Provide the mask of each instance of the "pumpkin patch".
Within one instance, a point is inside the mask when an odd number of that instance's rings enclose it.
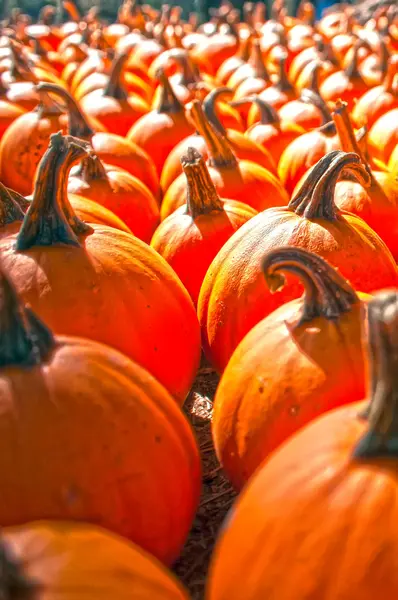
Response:
[[[230,1],[169,4],[128,0],[96,4],[91,0],[41,1],[4,0],[0,16],[0,598],[50,600],[76,598],[126,600],[394,600],[398,594],[396,513],[396,418],[398,334],[398,18],[394,0],[366,0],[337,4],[315,0],[262,2]]]

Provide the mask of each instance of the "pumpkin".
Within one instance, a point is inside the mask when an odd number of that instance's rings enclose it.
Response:
[[[342,276],[348,279],[354,287],[366,293],[385,287],[398,285],[398,270],[389,250],[373,230],[361,219],[349,213],[340,212],[334,204],[335,184],[342,172],[349,170],[364,186],[370,183],[369,175],[356,154],[333,151],[321,159],[287,207],[271,208],[250,220],[228,240],[210,266],[202,286],[198,304],[198,314],[202,331],[202,344],[207,357],[220,372],[224,370],[234,350],[245,334],[262,319],[284,303],[298,296],[301,289],[297,282],[290,281],[279,294],[273,295],[266,288],[261,267],[262,258],[266,252],[279,246],[292,245],[317,253],[341,271]]]
[[[262,100],[258,97],[251,99],[242,99],[242,102],[254,102],[258,105],[260,120],[247,129],[245,136],[259,144],[267,150],[273,158],[276,164],[278,164],[280,157],[287,146],[306,131],[303,128],[289,121],[285,121],[281,120],[278,113],[273,107]]]
[[[288,302],[261,321],[248,333],[235,350],[223,374],[215,396],[212,424],[213,439],[217,455],[224,470],[236,489],[241,489],[264,459],[296,431],[321,414],[331,409],[362,397],[364,393],[364,367],[361,348],[361,326],[364,295],[358,296],[348,282],[319,256],[300,248],[286,246],[267,252],[262,264],[266,281],[271,291],[275,292],[285,285],[284,272],[296,275],[303,283],[305,292],[302,298]]]
[[[27,597],[31,594],[38,600],[55,600],[60,592],[67,598],[79,597],[82,593],[88,600],[99,600],[110,596],[115,600],[124,600],[128,597],[132,600],[155,598],[159,600],[188,600],[188,595],[176,578],[151,556],[136,545],[98,527],[87,524],[58,521],[37,521],[17,527],[3,528],[0,545],[2,572],[2,581],[0,589],[5,597]]]
[[[203,101],[203,106],[205,113],[209,120],[213,122],[213,125],[218,126],[219,122],[221,127],[233,130],[239,133],[245,131],[242,119],[237,109],[231,106],[231,103],[224,102],[227,100],[231,100],[233,93],[231,89],[227,87],[218,87],[220,88],[215,88],[207,94]]]
[[[1,77],[0,78],[0,140],[7,129],[12,122],[26,112],[22,107],[17,104],[10,102],[7,98],[7,89],[2,82]]]
[[[252,38],[251,34],[245,35],[242,33],[239,37],[239,43],[237,51],[234,55],[226,59],[218,69],[216,77],[219,82],[224,85],[227,85],[229,79],[241,66],[245,65],[249,58],[251,53]]]
[[[175,95],[168,79],[162,70],[159,70],[158,75],[162,88],[162,94],[160,97],[160,102],[156,109],[148,113],[139,119],[132,127],[128,133],[127,138],[135,143],[145,150],[151,157],[156,167],[159,176],[160,176],[164,163],[168,155],[177,143],[193,132],[193,128],[188,121],[185,114],[184,108]]]
[[[321,95],[326,102],[335,102],[340,99],[346,102],[351,110],[358,99],[367,91],[369,87],[360,73],[358,65],[358,54],[364,43],[361,39],[355,45],[352,60],[344,70],[338,71],[332,74],[323,81],[320,86]]]
[[[394,83],[398,70],[398,56],[394,56],[389,60],[387,73],[381,85],[372,88],[359,98],[352,111],[352,119],[355,125],[359,127],[365,124],[370,128],[375,123],[377,119],[390,110],[398,107],[398,82]]]
[[[278,175],[280,180],[288,192],[292,193],[298,183],[309,168],[314,165],[324,156],[328,153],[339,148],[339,142],[334,124],[331,122],[315,130],[306,133],[296,138],[285,148],[280,157],[278,165]]]
[[[380,35],[378,42],[378,53],[371,53],[361,62],[361,73],[363,78],[368,85],[369,86],[376,86],[382,83],[387,73],[390,54],[386,43]]]
[[[19,232],[3,236],[0,240],[2,260],[23,297],[52,328],[55,332],[81,336],[111,345],[137,361],[151,372],[181,403],[188,393],[197,369],[200,351],[198,323],[193,306],[188,294],[170,267],[153,249],[130,234],[109,227],[98,225],[88,226],[76,218],[67,196],[67,177],[60,165],[82,159],[86,153],[85,145],[77,140],[54,135],[38,169],[34,197]]]
[[[107,165],[103,165],[97,155],[93,154],[82,161],[81,165],[70,178],[68,184],[68,192],[94,201],[112,212],[140,239],[149,243],[159,221],[159,210],[156,200],[146,187],[137,179],[126,171]]]
[[[200,492],[200,464],[198,450],[191,429],[173,398],[157,380],[140,366],[110,347],[86,339],[54,335],[35,313],[20,300],[8,276],[3,273],[0,278],[2,302],[1,313],[0,383],[3,401],[1,420],[3,452],[0,467],[2,498],[0,505],[0,519],[3,527],[17,525],[40,518],[63,520],[86,521],[103,526],[133,541],[169,565],[178,555],[191,525]],[[173,477],[174,486],[165,487],[168,475]],[[10,471],[10,455],[14,466]],[[178,510],[178,525],[174,520]],[[163,494],[159,498],[159,485]]]
[[[297,89],[302,89],[305,80],[308,72],[312,72],[313,65],[320,62],[322,65],[322,69],[321,73],[322,77],[337,70],[337,61],[329,44],[317,33],[314,37],[315,45],[304,49],[292,60],[289,70],[289,80],[295,85]]]
[[[106,132],[95,132],[72,96],[58,87],[47,84],[39,84],[38,89],[60,98],[65,104],[69,114],[69,121],[68,134],[89,141],[95,153],[103,162],[128,171],[148,187],[157,200],[160,196],[160,188],[155,166],[152,160],[146,152],[136,144],[118,135]]]
[[[122,54],[115,59],[111,69],[109,80],[105,88],[94,91],[82,98],[81,105],[86,115],[95,117],[104,127],[106,130],[121,136],[125,136],[133,124],[141,117],[149,112],[149,105],[141,98],[134,94],[128,95],[121,79],[122,70],[127,58],[127,54]]]
[[[398,107],[391,109],[378,118],[369,130],[368,141],[370,151],[374,157],[378,159],[382,164],[387,165],[393,151],[398,143]]]
[[[263,210],[271,205],[285,205],[288,200],[286,192],[276,177],[269,171],[251,161],[243,160],[238,161],[227,139],[218,132],[207,119],[199,102],[195,100],[192,104],[191,114],[197,129],[205,140],[209,151],[209,158],[210,174],[218,192],[221,197],[241,201],[258,210]],[[186,177],[181,173],[170,186],[165,194],[161,208],[161,220],[185,203],[186,193]]]
[[[361,156],[362,163],[365,165],[370,176],[370,185],[366,190],[358,183],[343,177],[336,185],[334,199],[337,206],[342,210],[348,211],[364,219],[375,232],[381,237],[388,247],[396,260],[398,259],[398,223],[397,219],[398,201],[398,181],[389,171],[372,171],[365,154],[361,149],[355,137],[346,104],[338,102],[333,116],[340,140],[341,148],[347,152],[354,152]]]
[[[181,207],[162,222],[155,232],[150,245],[168,262],[177,274],[188,291],[193,301],[196,305],[202,283],[210,264],[220,249],[236,230],[258,213],[246,204],[229,200],[221,201],[218,195],[203,158],[194,148],[189,148],[186,156],[182,157],[181,162],[187,181],[187,190],[186,205]]]
[[[370,401],[356,402],[327,413],[297,433],[269,458],[250,482],[232,510],[215,550],[206,597],[210,600],[256,600],[260,598],[328,598],[372,600],[377,597],[395,598],[398,593],[396,558],[398,550],[398,535],[396,527],[397,467],[396,449],[397,429],[397,413],[398,297],[394,290],[376,296],[369,304],[369,339],[368,344],[370,380],[368,391]]]
[[[262,55],[260,44],[258,40],[254,40],[251,45],[251,53],[248,61],[240,66],[231,76],[226,85],[235,92],[236,100],[249,94],[258,94],[271,85],[271,80]],[[243,115],[246,121],[247,115]]]

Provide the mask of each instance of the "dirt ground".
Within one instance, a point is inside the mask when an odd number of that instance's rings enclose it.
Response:
[[[184,406],[185,411],[195,431],[200,449],[202,459],[203,477],[202,497],[195,521],[181,557],[174,567],[175,572],[189,590],[193,600],[203,600],[208,567],[215,540],[220,527],[236,495],[221,470],[214,452],[211,435],[212,402],[218,382],[218,377],[214,370],[206,364],[202,365],[191,392]]]

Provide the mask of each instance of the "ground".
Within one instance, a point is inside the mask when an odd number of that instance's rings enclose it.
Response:
[[[195,431],[202,459],[203,477],[203,486],[200,504],[191,532],[179,561],[175,564],[174,571],[190,591],[193,600],[203,600],[208,567],[216,538],[221,525],[236,495],[228,481],[224,476],[214,452],[211,433],[212,402],[219,378],[212,368],[203,363],[191,392],[185,404],[184,409]]]

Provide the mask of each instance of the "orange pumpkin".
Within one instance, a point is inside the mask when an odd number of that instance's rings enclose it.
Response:
[[[2,530],[0,551],[2,555],[2,591],[21,597],[32,594],[38,600],[55,600],[61,590],[65,598],[78,598],[83,594],[87,600],[99,600],[111,597],[115,600],[124,600],[127,596],[132,600],[155,599],[160,600],[188,600],[187,594],[176,578],[151,556],[137,546],[100,528],[87,524],[53,521],[40,521]]]
[[[224,85],[227,85],[228,81],[235,71],[245,64],[250,57],[250,53],[252,41],[251,35],[245,35],[241,34],[239,38],[239,45],[236,54],[226,59],[218,69],[216,77],[219,82]]]
[[[206,597],[210,600],[256,600],[260,598],[337,598],[341,600],[385,598],[395,598],[398,594],[398,576],[397,572],[398,534],[396,519],[398,488],[396,445],[397,434],[398,300],[396,291],[381,293],[369,303],[369,402],[356,402],[327,413],[297,433],[269,458],[250,482],[232,510],[215,550]]]
[[[86,115],[96,118],[104,127],[108,131],[118,135],[125,136],[133,124],[141,117],[149,112],[149,105],[140,97],[134,94],[128,94],[125,88],[121,77],[123,68],[127,60],[127,54],[122,54],[115,59],[111,69],[109,79],[105,88],[96,90],[85,96],[81,101],[81,105]]]
[[[130,234],[109,227],[98,225],[87,226],[76,217],[67,197],[67,179],[60,166],[83,157],[86,153],[85,146],[77,140],[55,135],[40,165],[33,199],[19,232],[3,236],[0,241],[3,264],[9,271],[21,295],[56,332],[82,336],[114,346],[149,370],[182,403],[195,377],[200,354],[199,330],[194,308],[187,292],[168,264],[150,247]]]
[[[10,102],[7,98],[7,88],[4,86],[0,76],[0,141],[8,126],[17,118],[22,115],[26,112],[22,107],[17,104]]]
[[[243,203],[227,200],[221,201],[218,195],[202,157],[194,148],[189,148],[186,156],[182,157],[181,161],[187,181],[187,190],[186,205],[181,207],[161,223],[155,232],[150,245],[168,262],[177,274],[188,291],[193,301],[196,305],[202,283],[208,268],[218,252],[232,234],[257,213],[254,209]]]
[[[0,381],[4,403],[0,419],[1,423],[3,452],[0,461],[0,484],[3,492],[0,507],[0,519],[3,526],[17,525],[40,518],[91,522],[105,527],[133,541],[168,565],[178,556],[190,527],[200,494],[200,460],[193,433],[175,401],[162,385],[140,366],[110,347],[86,339],[70,337],[56,337],[30,308],[23,305],[7,277],[2,272],[0,279],[2,302],[1,312]],[[168,476],[172,476],[176,485],[164,487]],[[10,472],[10,455],[14,468]],[[175,523],[175,510],[180,518]],[[163,493],[159,497],[159,484]]]
[[[237,103],[250,103],[254,102],[258,105],[260,121],[249,127],[245,134],[249,138],[266,149],[273,158],[277,165],[281,155],[287,146],[295,139],[306,132],[303,128],[289,121],[281,121],[277,111],[273,107],[262,100],[258,96],[253,98],[245,98],[239,101],[233,102],[234,106]]]
[[[147,152],[155,164],[159,177],[168,154],[183,139],[193,132],[193,128],[187,119],[184,108],[175,95],[173,90],[167,77],[161,69],[158,73],[162,88],[162,94],[160,98],[160,103],[157,108],[140,118],[133,126],[128,133],[127,138],[137,144]]]
[[[220,197],[241,201],[258,210],[263,210],[270,206],[284,205],[288,202],[287,194],[275,175],[266,169],[250,161],[237,159],[228,140],[217,131],[206,118],[199,101],[194,101],[192,105],[191,114],[197,129],[205,140],[209,153],[209,159],[210,175]],[[170,186],[165,194],[161,208],[161,220],[185,203],[186,193],[186,178],[182,173]]]
[[[321,258],[300,248],[286,246],[272,250],[265,256],[262,266],[268,287],[275,292],[285,285],[285,277],[280,271],[296,275],[303,283],[305,292],[302,298],[288,302],[257,324],[244,338],[234,352],[224,372],[216,392],[212,423],[213,438],[217,455],[224,470],[236,489],[241,489],[264,459],[296,431],[323,412],[364,396],[364,367],[361,346],[362,303],[367,296],[358,296],[348,282]]]
[[[368,141],[370,151],[374,157],[378,159],[382,164],[387,165],[391,155],[398,143],[398,107],[391,109],[378,118],[369,130]]]
[[[202,286],[198,304],[198,313],[202,331],[202,342],[205,353],[220,372],[224,370],[236,346],[254,325],[284,303],[298,296],[302,289],[297,282],[290,281],[279,294],[273,295],[266,289],[261,268],[261,262],[265,252],[279,246],[292,245],[316,252],[341,271],[342,275],[350,281],[354,288],[367,292],[398,284],[398,270],[389,250],[373,230],[361,219],[349,213],[339,212],[334,203],[335,184],[342,171],[348,170],[365,185],[370,184],[370,178],[356,154],[333,151],[321,159],[287,207],[269,209],[253,218],[230,238],[211,265]]]

